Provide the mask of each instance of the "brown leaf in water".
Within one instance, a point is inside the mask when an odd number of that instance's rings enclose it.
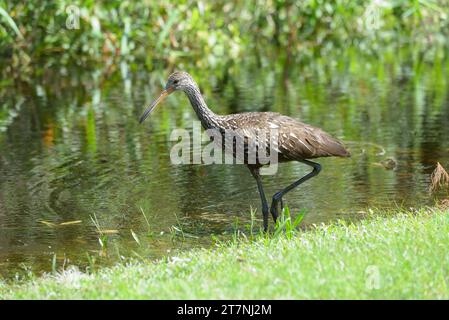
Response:
[[[114,229],[107,229],[103,230],[97,230],[98,233],[103,234],[118,234],[119,232],[118,230]]]
[[[39,222],[46,225],[46,226],[51,227],[56,227],[57,225],[57,224],[50,222],[42,220],[39,221]]]
[[[445,169],[443,168],[439,162],[437,162],[437,165],[434,171],[432,172],[431,177],[431,183],[429,189],[431,193],[436,191],[441,188],[444,187],[448,188],[449,186],[449,175]]]
[[[61,223],[58,225],[63,226],[77,224],[81,223],[83,221],[81,220],[75,220],[73,221],[69,221]]]

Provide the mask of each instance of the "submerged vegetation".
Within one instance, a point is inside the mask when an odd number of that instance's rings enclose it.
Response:
[[[429,187],[430,192],[434,192],[440,189],[448,189],[449,187],[449,175],[448,173],[439,162],[438,162],[434,171],[432,172],[431,176],[431,180],[430,189]]]
[[[285,227],[290,223],[282,223],[284,231],[272,236],[260,235],[251,239],[241,233],[231,240],[217,244],[214,248],[193,250],[175,257],[167,258],[157,262],[139,261],[115,266],[90,273],[84,273],[73,267],[41,278],[30,277],[26,283],[0,282],[0,299],[56,299],[60,298],[107,299],[212,299],[216,298],[233,299],[313,298],[319,299],[328,298],[332,299],[395,298],[408,299],[439,298],[443,299],[449,297],[449,262],[447,252],[447,244],[449,240],[449,212],[431,209],[418,211],[398,212],[376,212],[367,219],[354,224],[341,221],[327,225],[322,225],[288,236],[290,229]]]

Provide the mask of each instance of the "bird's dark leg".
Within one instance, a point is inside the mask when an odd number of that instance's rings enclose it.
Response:
[[[259,172],[259,168],[254,166],[248,165],[248,167],[251,173],[256,180],[262,204],[262,208],[263,220],[264,231],[268,231],[268,219],[269,209],[265,194],[263,188],[262,183]]]
[[[284,189],[278,192],[273,196],[270,210],[272,215],[273,215],[273,218],[278,216],[278,203],[281,202],[281,206],[283,207],[283,203],[282,198],[284,195],[304,182],[317,175],[318,175],[321,170],[321,165],[317,163],[307,160],[299,160],[299,161],[312,167],[313,167],[313,170],[308,174],[301,178]]]

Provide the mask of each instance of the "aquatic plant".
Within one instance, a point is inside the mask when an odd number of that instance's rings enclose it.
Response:
[[[447,172],[439,162],[438,161],[435,170],[432,172],[431,177],[431,183],[429,189],[429,191],[433,193],[440,189],[449,187],[449,175]]]

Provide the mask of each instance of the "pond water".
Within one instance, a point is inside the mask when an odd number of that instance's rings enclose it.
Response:
[[[176,142],[170,141],[170,132],[177,127],[191,129],[196,117],[183,93],[171,95],[142,126],[138,124],[138,118],[146,104],[158,95],[170,71],[162,70],[149,74],[123,63],[105,71],[71,70],[42,70],[41,75],[26,82],[4,83],[0,88],[0,275],[8,277],[30,268],[37,273],[72,264],[92,267],[106,265],[128,257],[156,258],[194,247],[212,245],[213,241],[230,237],[236,228],[243,228],[250,223],[250,208],[256,208],[257,228],[261,227],[260,202],[255,182],[243,165],[174,165],[170,163],[170,149]],[[305,208],[304,226],[339,219],[361,219],[369,207],[412,207],[435,203],[428,193],[429,177],[437,161],[449,166],[449,80],[449,61],[442,58],[426,61],[409,52],[386,52],[374,57],[348,50],[346,54],[334,57],[316,57],[301,65],[289,65],[286,60],[248,59],[214,72],[187,68],[199,84],[211,109],[220,114],[248,111],[277,111],[320,127],[343,140],[353,154],[349,159],[326,158],[318,160],[323,166],[321,174],[287,195],[285,199],[294,214]],[[299,163],[281,164],[278,175],[263,177],[267,195],[273,194],[311,169]]]

